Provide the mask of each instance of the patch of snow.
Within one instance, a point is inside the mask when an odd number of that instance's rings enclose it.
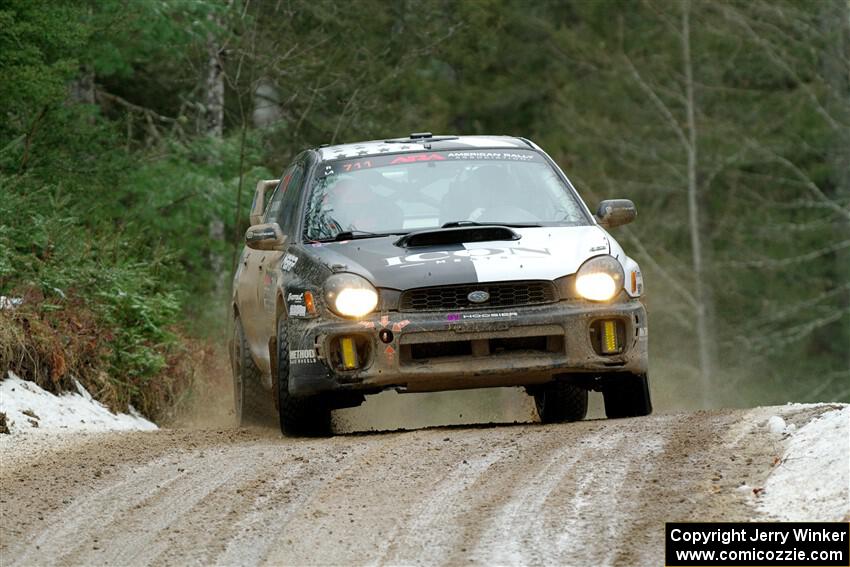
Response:
[[[10,371],[8,377],[0,382],[0,411],[6,415],[7,426],[12,434],[39,430],[56,431],[101,431],[124,430],[153,430],[158,429],[156,425],[143,417],[130,406],[128,414],[115,414],[91,396],[80,383],[76,382],[77,393],[64,393],[58,396],[44,390],[33,382],[23,380]]]
[[[783,428],[782,432],[792,434],[786,445],[786,450],[780,462],[768,477],[758,505],[761,510],[776,519],[787,521],[841,521],[850,518],[850,405],[825,413],[811,421],[795,432],[793,428]],[[774,417],[768,419],[768,426],[773,433],[775,424]]]
[[[17,307],[23,303],[23,298],[10,297],[6,296],[0,296],[0,310],[5,309],[13,309]]]
[[[785,432],[786,426],[785,420],[782,417],[775,415],[770,417],[767,423],[767,426],[770,432],[774,434],[782,434]]]

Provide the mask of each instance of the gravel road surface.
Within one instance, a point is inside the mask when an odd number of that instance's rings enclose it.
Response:
[[[532,424],[430,428],[415,431],[342,435],[326,439],[285,439],[274,430],[168,431],[69,435],[60,439],[31,437],[14,452],[4,445],[0,482],[0,564],[6,565],[367,564],[610,564],[663,565],[664,521],[748,520],[760,517],[751,487],[760,487],[782,453],[782,442],[763,425],[775,413],[800,426],[829,407],[788,407],[672,414],[621,420],[595,420],[559,425]]]

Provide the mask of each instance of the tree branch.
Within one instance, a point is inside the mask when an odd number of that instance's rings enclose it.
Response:
[[[682,128],[677,121],[670,110],[650,86],[646,83],[641,75],[628,56],[623,53],[622,57],[631,74],[641,89],[667,121],[686,150],[690,150],[690,144]]]
[[[757,149],[774,160],[782,164],[796,175],[807,189],[820,201],[828,207],[842,215],[846,219],[850,220],[850,211],[826,196],[814,181],[803,171],[791,161],[772,150],[761,146],[753,140],[748,138],[747,141],[750,146]]]

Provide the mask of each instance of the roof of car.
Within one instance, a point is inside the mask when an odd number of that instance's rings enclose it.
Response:
[[[529,149],[535,147],[525,139],[511,136],[456,136],[434,135],[427,133],[413,133],[410,137],[367,141],[329,146],[317,148],[323,161],[393,153],[417,152],[430,150],[439,151],[506,148],[521,149]]]

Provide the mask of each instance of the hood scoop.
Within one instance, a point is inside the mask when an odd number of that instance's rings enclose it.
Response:
[[[395,242],[396,246],[408,248],[477,242],[498,241],[512,241],[519,240],[521,236],[509,228],[501,226],[476,226],[472,227],[464,227],[418,231],[407,234]]]

